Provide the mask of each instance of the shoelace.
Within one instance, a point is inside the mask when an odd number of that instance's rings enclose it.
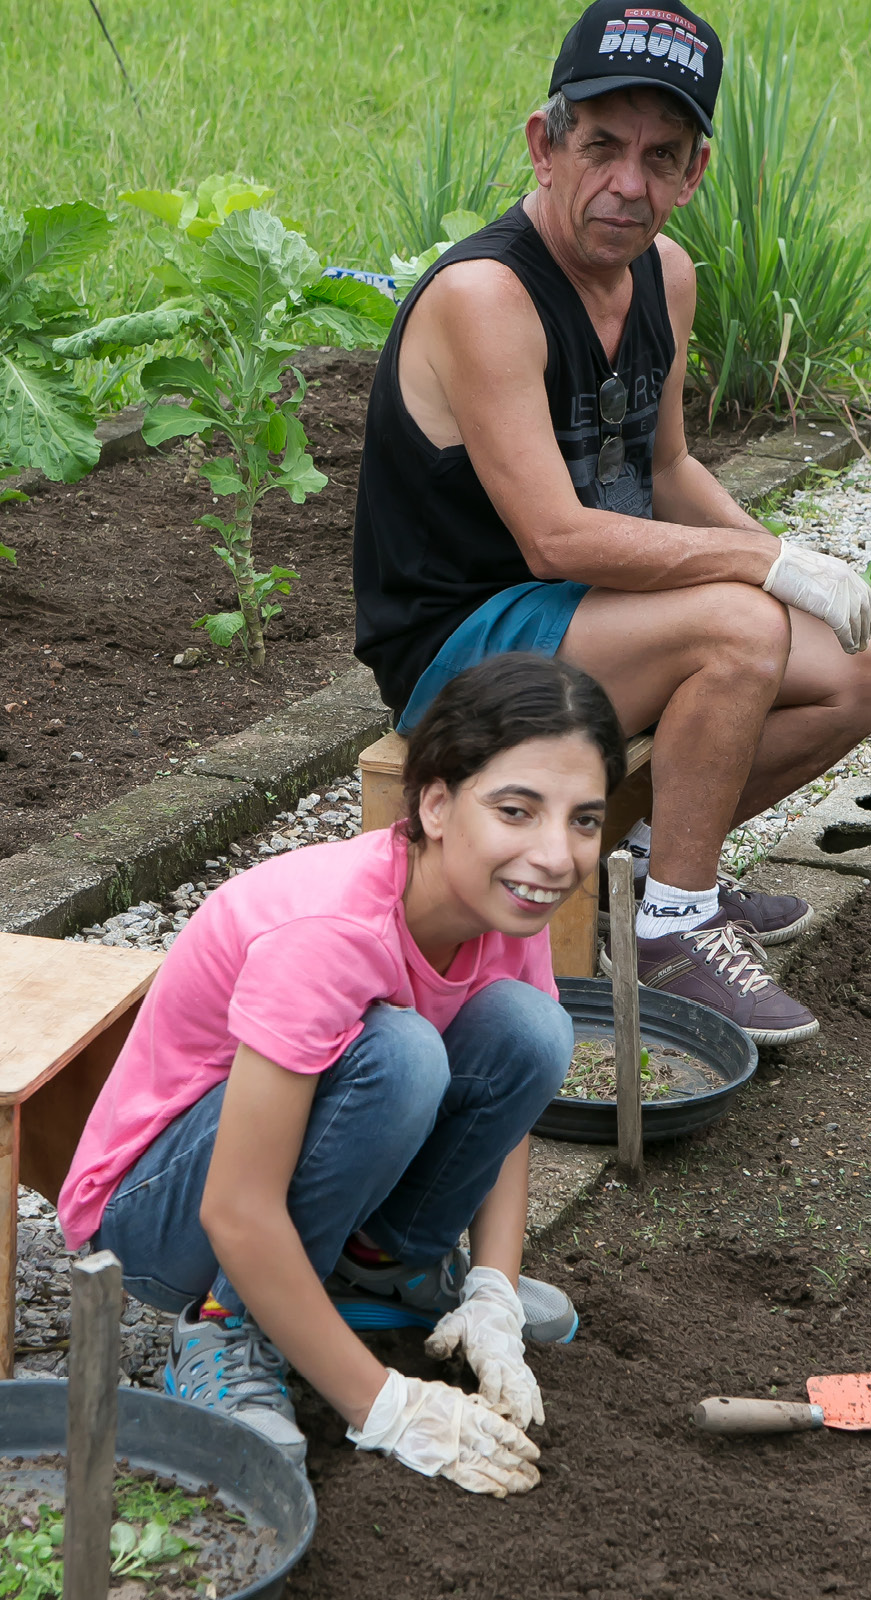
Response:
[[[761,992],[772,982],[759,963],[764,959],[762,950],[744,928],[727,923],[724,927],[708,930],[692,930],[680,936],[685,941],[692,941],[697,952],[707,951],[705,958],[706,964],[716,964],[718,972],[722,977],[727,971],[726,983],[731,986],[737,983],[742,995]]]
[[[751,898],[753,891],[748,891],[741,888],[739,879],[727,872],[722,871],[717,873],[717,886],[724,888],[731,894],[736,894],[741,898],[746,900]]]
[[[284,1361],[280,1354],[259,1328],[247,1321],[237,1330],[226,1330],[238,1336],[225,1349],[221,1365],[221,1386],[231,1393],[237,1404],[252,1404],[277,1408],[286,1402],[286,1393],[283,1385]]]

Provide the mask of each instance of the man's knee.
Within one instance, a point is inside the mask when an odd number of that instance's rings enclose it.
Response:
[[[725,652],[725,666],[735,662],[758,678],[780,682],[788,661],[791,643],[791,628],[788,608],[756,586],[740,583],[706,585],[701,621],[713,655]]]

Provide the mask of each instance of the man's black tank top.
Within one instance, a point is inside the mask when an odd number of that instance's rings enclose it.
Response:
[[[652,515],[652,459],[659,398],[675,349],[665,298],[659,254],[655,245],[632,264],[633,296],[615,365],[612,369],[581,299],[518,203],[498,220],[450,249],[430,268],[401,305],[377,367],[367,415],[355,524],[354,579],[357,604],[356,656],[372,668],[386,703],[400,713],[418,680],[451,633],[486,600],[510,586],[534,580],[518,546],[485,493],[462,444],[440,450],[431,443],[407,411],[400,392],[398,362],[402,332],[410,310],[437,272],[456,262],[482,258],[499,260],[514,272],[530,296],[546,333],[547,349],[545,384],[555,434],[580,501],[587,506],[645,518]],[[614,370],[622,380],[629,396],[623,430],[627,458],[619,479],[606,487],[594,475],[601,443],[597,391]]]

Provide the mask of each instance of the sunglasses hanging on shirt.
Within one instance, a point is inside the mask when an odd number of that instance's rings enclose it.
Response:
[[[601,384],[598,397],[601,445],[597,461],[596,476],[603,485],[609,485],[615,482],[619,476],[625,462],[625,447],[621,429],[627,410],[627,391],[621,379],[615,374]],[[617,428],[617,433],[605,435],[604,428]]]

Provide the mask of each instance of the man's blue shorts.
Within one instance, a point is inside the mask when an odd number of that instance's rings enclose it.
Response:
[[[507,651],[529,651],[551,656],[555,654],[578,605],[590,586],[570,581],[548,582],[533,581],[511,587],[494,596],[475,611],[452,633],[418,681],[396,727],[403,736],[412,730],[443,686],[463,670],[485,658]]]

